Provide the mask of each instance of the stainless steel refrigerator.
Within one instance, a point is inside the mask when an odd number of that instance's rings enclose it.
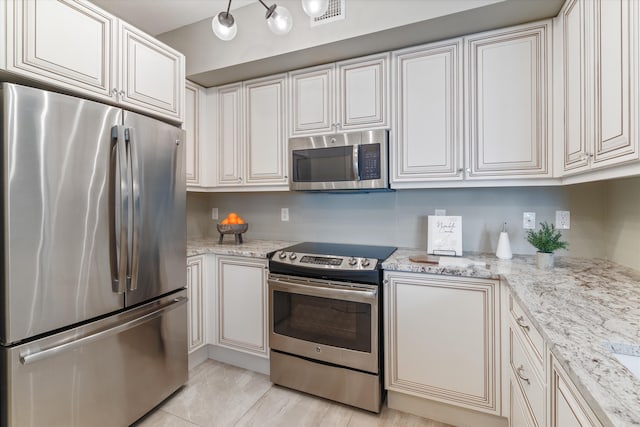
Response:
[[[2,196],[0,315],[0,426],[126,426],[138,419],[187,381],[186,251],[184,145],[183,132],[177,127],[112,106],[4,82],[0,87],[1,176]]]

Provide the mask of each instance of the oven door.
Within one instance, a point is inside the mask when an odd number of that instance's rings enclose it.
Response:
[[[378,285],[348,283],[271,274],[269,278],[270,348],[274,350],[294,355],[377,374],[379,370],[379,322]]]

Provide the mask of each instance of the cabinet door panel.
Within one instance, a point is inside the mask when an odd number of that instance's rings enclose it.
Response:
[[[334,131],[334,88],[333,81],[334,65],[330,64],[305,70],[301,70],[289,73],[289,78],[291,86],[290,96],[291,120],[291,136],[296,136],[330,132]]]
[[[363,128],[387,127],[388,80],[389,54],[382,54],[367,60],[358,59],[338,63],[336,68],[338,75],[339,86],[338,93],[338,122],[343,130]]]
[[[389,390],[402,392],[493,414],[499,414],[499,348],[499,323],[497,282],[471,279],[447,280],[420,275],[398,274],[387,274],[385,319],[386,329],[386,385]],[[420,325],[420,340],[415,339],[416,325]]]
[[[189,341],[188,348],[190,352],[199,348],[205,343],[204,336],[204,312],[203,308],[204,298],[203,294],[204,290],[203,263],[203,257],[198,256],[187,258],[187,290],[189,302],[188,309],[188,331]]]
[[[122,63],[120,76],[121,98],[122,103],[151,110],[169,117],[181,119],[184,88],[184,56],[126,23],[122,23],[120,32],[121,42],[121,59]]]
[[[267,297],[265,275],[266,264],[261,261],[255,261],[225,257],[218,257],[218,345],[264,356],[268,353],[266,326],[266,315]]]
[[[550,394],[551,398],[550,405],[550,427],[602,427],[602,423],[598,419],[584,400],[558,363],[556,359],[552,357],[551,367],[552,369],[551,375]]]
[[[243,155],[241,146],[243,138],[242,133],[242,112],[241,83],[225,86],[220,88],[218,94],[218,154],[217,158],[218,166],[218,185],[238,185],[242,183],[241,168],[241,160]]]
[[[84,1],[64,0],[27,0],[29,1],[2,2],[2,8],[13,6],[13,19],[10,24],[13,30],[8,32],[8,60],[7,67],[9,71],[47,82],[54,85],[60,85],[77,90],[79,88],[104,97],[111,97],[111,89],[115,87],[113,79],[112,58],[114,50],[112,33],[116,30],[116,18]]]
[[[401,51],[394,53],[396,104],[396,139],[393,166],[393,182],[412,182],[436,179],[463,179],[458,170],[461,166],[462,147],[461,76],[462,50],[461,39],[448,43]]]
[[[631,137],[630,119],[633,111],[630,84],[630,59],[634,53],[630,48],[630,42],[632,38],[632,28],[630,20],[634,15],[630,12],[638,6],[626,1],[599,1],[594,3],[596,10],[597,21],[595,41],[600,58],[597,62],[599,67],[597,71],[596,100],[595,105],[599,107],[596,123],[599,127],[596,132],[594,155],[594,166],[609,160],[621,161],[638,159],[637,141],[633,141]]]
[[[286,152],[285,121],[285,88],[286,76],[282,75],[277,77],[246,82],[244,87],[245,105],[245,121],[246,131],[245,135],[246,147],[246,185],[262,185],[283,184],[287,183],[285,162]]]
[[[588,162],[586,145],[588,138],[586,117],[588,104],[586,90],[587,84],[586,63],[587,65],[586,52],[587,36],[586,31],[585,2],[574,0],[568,4],[562,16],[563,26],[563,36],[564,46],[563,50],[564,84],[564,171],[582,169],[587,166]]]
[[[196,85],[187,81],[185,89],[185,119],[184,126],[186,134],[186,181],[187,185],[199,185],[200,180],[199,153],[199,146],[200,140],[199,136],[200,122],[199,118],[200,108],[200,88]]]
[[[478,177],[541,177],[550,176],[548,153],[547,107],[549,52],[547,35],[548,24],[543,24],[472,37],[467,40],[470,58],[468,102],[469,131],[468,135],[470,178]]]

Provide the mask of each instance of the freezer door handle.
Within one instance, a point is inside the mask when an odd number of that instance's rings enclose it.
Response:
[[[133,128],[127,128],[125,131],[125,138],[128,144],[131,162],[132,194],[132,204],[133,214],[131,244],[130,252],[131,256],[131,261],[130,272],[129,291],[135,291],[138,286],[139,244],[140,233],[142,228],[141,203],[141,181],[138,148],[135,139],[135,133]]]
[[[38,352],[20,355],[20,362],[24,365],[28,365],[59,354],[66,351],[72,350],[90,343],[96,341],[118,334],[152,320],[161,316],[167,312],[184,305],[187,301],[187,297],[177,297],[159,307],[155,310],[138,318],[129,321],[115,327],[92,334],[74,341],[67,342]]]
[[[112,279],[112,288],[113,292],[120,294],[125,292],[125,283],[127,276],[128,205],[129,191],[127,181],[127,156],[124,135],[124,128],[120,126],[114,126],[111,130],[112,144],[111,148],[110,171],[109,214],[109,239],[110,263]]]

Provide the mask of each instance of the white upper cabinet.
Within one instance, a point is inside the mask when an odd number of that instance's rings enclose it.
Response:
[[[303,136],[352,130],[364,128],[369,129],[388,127],[389,77],[389,52],[356,59],[289,72],[290,88],[290,136]]]
[[[562,51],[564,111],[564,170],[566,174],[638,160],[638,137],[633,138],[634,119],[637,127],[638,95],[638,51],[640,47],[636,36],[640,23],[638,2],[631,0],[569,0],[561,11],[559,22],[563,37]]]
[[[6,70],[17,75],[88,96],[177,121],[182,121],[184,94],[184,56],[85,0],[16,0],[2,3],[3,13],[7,14],[6,45]]]
[[[217,137],[218,145],[217,161],[218,169],[218,175],[217,184],[221,186],[228,185],[237,186],[243,184],[243,177],[241,176],[243,149],[243,135],[242,116],[243,112],[242,97],[242,83],[236,83],[229,85],[220,87],[218,93],[218,133]]]
[[[112,90],[115,86],[114,54],[115,50],[114,42],[117,31],[117,19],[88,2],[79,0],[26,0],[20,1],[1,2],[4,9],[8,4],[7,51],[7,70],[23,76],[68,89],[79,89],[104,98],[115,99]]]
[[[288,178],[286,174],[286,164],[287,144],[285,119],[286,113],[286,75],[280,75],[244,82],[244,100],[245,112],[244,116],[245,130],[245,157],[246,185],[288,185]]]
[[[465,43],[468,67],[466,81],[467,163],[467,179],[534,178],[551,177],[549,116],[550,110],[550,85],[551,48],[550,21],[537,23],[482,33],[465,38]]]
[[[284,74],[218,87],[218,120],[217,139],[218,145],[217,168],[217,187],[224,187],[278,190],[288,189],[288,179],[286,173],[286,123],[285,119],[286,107],[286,75]]]
[[[330,64],[308,69],[292,71],[288,74],[291,86],[290,97],[291,136],[309,135],[321,133],[335,132],[334,109],[334,65]]]
[[[0,70],[6,70],[6,60],[7,50],[6,31],[0,31]],[[7,17],[7,12],[8,2],[3,0],[0,4],[0,22],[6,29]]]
[[[200,117],[203,92],[203,88],[189,81],[186,81],[185,92],[185,114],[184,127],[186,135],[186,182],[187,186],[200,186],[200,136],[203,126],[200,121]]]
[[[184,56],[153,38],[124,22],[120,20],[120,48],[121,52],[120,65],[120,101],[123,105],[142,108],[170,118],[178,119],[182,117],[185,71]]]
[[[392,185],[437,180],[460,180],[464,177],[461,172],[463,147],[462,114],[462,38],[449,41],[401,50],[394,52],[392,57],[395,107],[393,141],[391,153],[391,167]]]

